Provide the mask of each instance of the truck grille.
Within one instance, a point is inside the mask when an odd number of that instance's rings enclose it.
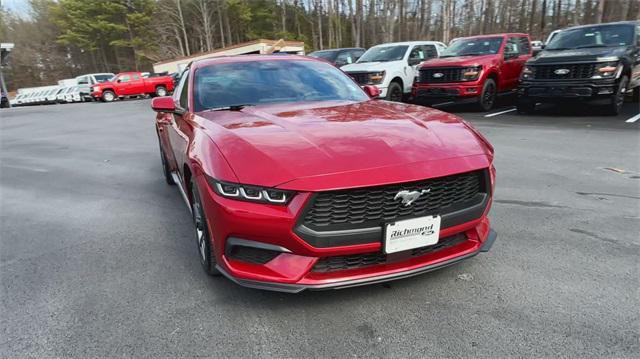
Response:
[[[426,69],[422,69],[419,73],[420,75],[418,79],[420,83],[439,83],[460,82],[462,81],[465,68],[430,68]],[[439,75],[434,76],[434,74],[442,74],[441,76]]]
[[[416,217],[431,214],[441,214],[466,208],[483,199],[476,195],[486,191],[484,181],[484,171],[476,171],[417,182],[356,189],[320,192],[312,199],[303,218],[303,224],[307,227],[319,230],[326,230],[333,226],[346,225],[346,228],[380,226],[382,223],[408,217]],[[422,195],[409,206],[403,205],[399,199],[393,199],[400,190],[419,191],[428,189],[430,191]]]
[[[370,74],[367,72],[348,72],[348,75],[352,77],[359,85],[366,85],[370,83]]]
[[[383,264],[388,264],[405,260],[417,257],[459,244],[467,240],[466,236],[461,233],[456,235],[440,239],[438,243],[434,245],[410,250],[403,252],[395,253],[388,255],[382,252],[368,253],[344,256],[338,256],[321,258],[314,266],[312,272],[331,272],[343,270],[354,269]]]
[[[595,64],[590,63],[588,64],[578,64],[556,65],[538,65],[534,66],[534,79],[539,80],[565,80],[584,79],[588,79],[592,77],[595,71]],[[562,69],[569,70],[568,74],[556,74],[555,71]]]

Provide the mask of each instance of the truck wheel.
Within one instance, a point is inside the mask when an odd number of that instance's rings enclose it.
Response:
[[[190,183],[192,196],[192,212],[199,255],[201,265],[207,274],[214,276],[220,276],[221,274],[216,267],[216,259],[215,254],[211,245],[211,240],[207,218],[204,212],[197,185],[193,181]]]
[[[162,86],[157,86],[155,90],[155,95],[158,96],[166,96],[167,94],[167,92],[166,87]]]
[[[520,100],[516,103],[517,112],[521,114],[529,114],[534,112],[535,108],[535,102]]]
[[[114,92],[110,90],[107,90],[103,92],[102,97],[102,101],[105,102],[111,102],[115,100],[116,98],[115,94]]]
[[[388,91],[387,93],[386,100],[391,101],[398,102],[402,102],[403,96],[403,91],[401,85],[397,82],[391,82],[387,90]]]
[[[484,84],[478,104],[481,110],[488,111],[492,109],[495,103],[497,90],[495,81],[492,79],[487,79]]]
[[[626,93],[626,89],[628,85],[629,81],[628,76],[622,76],[619,82],[618,81],[618,86],[616,92],[612,97],[611,104],[607,105],[606,112],[610,115],[614,116],[620,114],[621,111],[624,104]]]

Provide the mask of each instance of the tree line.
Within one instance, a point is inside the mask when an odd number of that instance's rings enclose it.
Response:
[[[30,0],[30,14],[16,14],[4,9],[0,10],[0,41],[16,43],[6,78],[10,88],[52,84],[58,80],[90,72],[117,72],[130,70],[151,71],[152,62],[191,55],[259,38],[298,40],[304,41],[307,51],[338,47],[366,47],[385,42],[423,39],[447,42],[455,37],[502,32],[524,32],[541,41],[552,30],[572,25],[640,19],[640,0],[56,0]]]

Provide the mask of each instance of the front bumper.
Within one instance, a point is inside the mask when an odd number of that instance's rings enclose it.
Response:
[[[589,80],[563,81],[522,81],[518,88],[518,96],[520,100],[528,100],[539,102],[561,102],[571,100],[601,104],[607,104],[611,103],[617,88],[617,79],[611,79]]]
[[[356,267],[342,267],[325,270],[319,269],[321,260],[382,255],[382,240],[364,243],[340,245],[328,247],[315,246],[302,239],[295,231],[298,220],[312,194],[308,193],[298,193],[287,206],[279,206],[237,201],[219,196],[202,177],[197,177],[205,212],[209,221],[209,230],[214,239],[213,244],[219,271],[239,285],[255,288],[288,292],[299,292],[305,290],[338,289],[399,279],[438,269],[474,256],[483,251],[488,251],[497,235],[491,229],[487,214],[491,206],[490,197],[485,208],[475,216],[452,226],[441,228],[440,235],[442,246],[437,248],[423,247],[417,255],[412,250],[386,255],[383,261]],[[244,260],[248,257],[260,257],[262,253],[238,255],[235,251],[236,246],[241,247],[246,246],[255,252],[256,248],[272,253],[265,261]],[[454,237],[456,241],[445,244],[446,240]]]
[[[447,83],[438,83],[426,84],[422,83],[414,84],[412,91],[413,98],[417,101],[429,104],[441,102],[470,103],[477,102],[482,91],[482,83],[476,81],[471,82]]]

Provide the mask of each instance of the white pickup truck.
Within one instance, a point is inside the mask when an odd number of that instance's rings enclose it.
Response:
[[[380,97],[393,101],[400,101],[409,96],[415,76],[421,63],[432,58],[437,58],[446,47],[442,42],[426,41],[413,41],[381,44],[370,48],[353,64],[346,65],[340,68],[348,74],[360,85],[375,85],[381,92]]]

